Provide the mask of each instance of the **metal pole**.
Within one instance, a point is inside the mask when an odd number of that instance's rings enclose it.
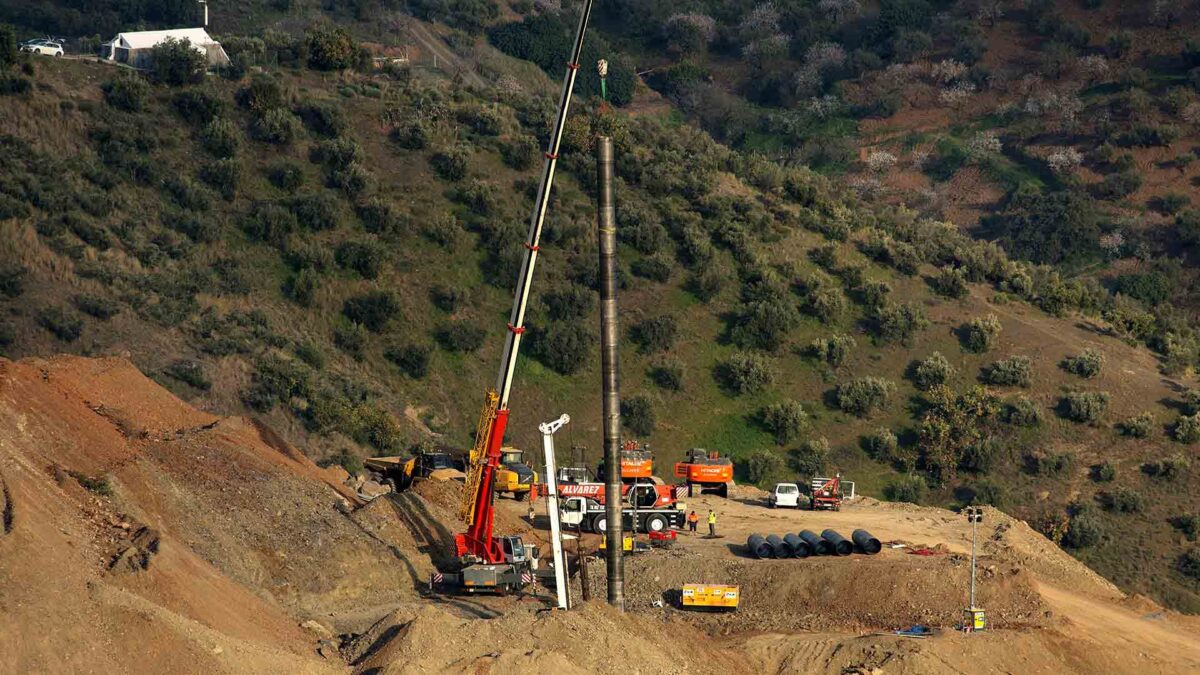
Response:
[[[548,490],[546,502],[550,522],[552,546],[554,561],[557,602],[560,609],[569,609],[569,603],[566,579],[566,565],[561,536],[560,516],[556,477],[555,456],[553,435],[570,421],[569,415],[564,414],[557,420],[539,425],[539,429],[543,435],[543,441]]]
[[[608,603],[623,611],[625,604],[623,582],[623,535],[620,462],[621,428],[619,386],[618,342],[615,211],[612,184],[614,160],[613,143],[611,137],[599,136],[596,141],[597,183],[598,189],[597,215],[599,248],[599,270],[601,305],[601,356],[604,454],[606,470],[605,475]],[[630,492],[636,504],[636,483]]]
[[[972,544],[970,590],[970,609],[973,610],[976,608],[976,537],[977,521],[975,517],[971,517],[972,527]]]

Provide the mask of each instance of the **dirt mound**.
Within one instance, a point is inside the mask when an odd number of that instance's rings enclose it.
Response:
[[[20,649],[0,649],[0,672],[92,671],[105,672],[320,672],[330,665],[315,654],[315,637],[297,628],[304,619],[319,618],[341,630],[363,630],[398,604],[416,599],[432,567],[419,532],[387,500],[347,516],[353,498],[335,479],[260,423],[239,418],[219,418],[191,409],[121,359],[0,360],[0,607],[0,636]],[[406,513],[418,513],[423,500],[414,494]]]
[[[712,640],[687,625],[655,621],[629,614],[620,614],[604,604],[593,602],[569,612],[539,612],[529,609],[514,610],[498,618],[483,620],[463,616],[452,607],[426,606],[414,612],[405,610],[380,622],[349,651],[357,672],[389,674],[440,672],[502,673],[523,672],[587,673],[672,673],[747,672],[746,665],[733,654],[717,647]]]
[[[917,557],[889,550],[877,556],[823,557],[798,560],[760,560],[731,555],[717,559],[693,549],[677,548],[630,557],[626,566],[626,596],[629,609],[683,617],[715,632],[726,634],[765,630],[808,631],[896,629],[918,623],[939,626],[951,626],[961,620],[970,563],[958,556]],[[1043,624],[1046,610],[1029,574],[1015,567],[997,568],[984,565],[979,584],[980,599],[996,627],[1025,627]],[[670,609],[678,603],[677,591],[686,583],[727,583],[741,586],[741,608],[734,614],[700,614]],[[605,585],[602,573],[592,577],[592,597],[603,597]],[[657,601],[665,606],[660,610],[654,606]]]

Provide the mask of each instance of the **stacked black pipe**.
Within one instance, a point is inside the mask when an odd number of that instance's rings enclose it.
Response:
[[[803,530],[797,534],[787,534],[782,537],[775,535],[764,536],[757,534],[750,535],[747,541],[746,548],[751,555],[758,558],[803,558],[813,555],[832,555],[845,556],[857,551],[870,555],[880,553],[882,546],[880,541],[865,530],[857,529],[853,531],[851,539],[847,539],[835,530],[826,529],[819,535],[810,530]]]

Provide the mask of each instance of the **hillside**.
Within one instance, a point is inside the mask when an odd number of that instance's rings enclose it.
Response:
[[[318,468],[269,428],[246,418],[214,416],[185,404],[119,358],[0,360],[0,581],[0,668],[13,672],[371,673],[506,672],[528,666],[565,672],[627,673],[632,661],[640,672],[831,672],[948,673],[972,670],[1077,673],[1178,673],[1200,668],[1197,619],[1165,610],[1145,598],[1126,596],[1023,524],[992,508],[981,528],[980,598],[990,609],[991,631],[969,636],[950,630],[961,608],[970,531],[960,516],[942,509],[857,500],[836,514],[763,509],[760,491],[740,487],[731,500],[701,496],[693,505],[720,509],[725,540],[683,536],[673,549],[629,558],[629,610],[624,616],[595,601],[568,612],[543,612],[550,594],[534,586],[526,596],[451,598],[426,594],[425,580],[458,525],[452,516],[458,484],[425,482],[408,492],[361,504],[343,490],[337,470]],[[887,541],[931,546],[948,553],[924,558],[887,547],[880,555],[753,561],[735,544],[751,531],[823,527],[865,526]],[[654,604],[685,579],[741,582],[744,601],[737,614],[690,614]],[[538,542],[546,523],[524,521],[525,505],[501,501],[498,528]],[[929,639],[911,640],[890,634],[917,621],[940,629]]]
[[[514,393],[513,442],[534,449],[537,422],[571,413],[565,444],[599,448],[590,134],[601,129],[616,136],[619,152],[624,394],[627,432],[653,445],[660,473],[691,446],[716,449],[734,456],[740,481],[759,482],[840,469],[867,495],[944,505],[979,502],[1003,505],[1120,585],[1181,609],[1197,610],[1197,581],[1186,574],[1196,530],[1195,442],[1200,438],[1184,322],[1080,278],[1010,260],[999,246],[973,242],[955,227],[849,189],[807,168],[782,165],[720,145],[636,86],[627,113],[580,100],[568,132],[531,317],[531,332]],[[3,312],[0,352],[13,358],[54,354],[125,355],[143,371],[202,409],[259,417],[315,460],[351,466],[364,454],[401,452],[420,440],[466,447],[498,357],[552,85],[544,76],[477,43],[487,62],[511,69],[483,84],[416,65],[367,74],[348,69],[350,37],[320,28],[273,40],[240,69],[192,85],[153,84],[93,62],[37,60],[11,68],[12,93],[1,97]]]

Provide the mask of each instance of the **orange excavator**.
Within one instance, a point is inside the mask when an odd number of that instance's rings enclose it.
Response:
[[[727,498],[729,488],[733,481],[733,463],[728,457],[721,457],[717,451],[710,452],[700,448],[692,448],[684,461],[676,463],[674,467],[674,477],[684,479],[688,487],[688,495],[692,496],[693,486],[699,486],[702,492],[711,492]]]
[[[551,133],[527,238],[524,243],[525,253],[517,282],[500,370],[495,388],[487,392],[466,469],[467,473],[459,515],[467,523],[467,531],[455,535],[454,544],[459,570],[433,573],[430,587],[447,587],[468,592],[504,592],[517,590],[532,582],[536,560],[536,550],[524,544],[519,536],[496,536],[493,531],[496,475],[501,465],[503,440],[509,417],[509,402],[521,339],[525,332],[525,316],[559,152],[593,1],[584,0],[561,92],[555,121]]]
[[[642,446],[637,440],[628,440],[622,444],[620,455],[620,473],[622,482],[627,483],[653,479],[653,473],[654,467],[652,450],[647,446]],[[602,460],[597,467],[596,474],[599,480],[603,480],[606,475],[606,468]]]

